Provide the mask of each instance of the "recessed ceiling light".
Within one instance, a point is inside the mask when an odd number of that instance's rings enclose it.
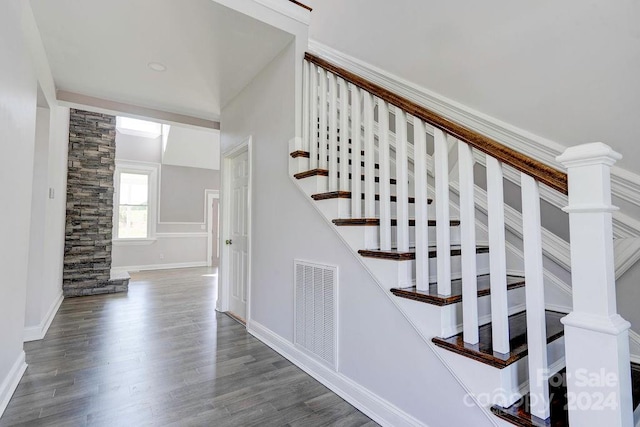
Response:
[[[160,63],[156,62],[150,62],[149,64],[148,62],[148,67],[153,70],[158,72],[162,72],[166,71],[167,67],[164,65]]]

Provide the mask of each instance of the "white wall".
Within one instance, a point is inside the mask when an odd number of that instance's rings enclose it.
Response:
[[[176,126],[172,126],[169,131],[168,140],[162,158],[162,164],[209,169],[220,170],[220,133],[218,130],[206,129],[198,129]]]
[[[251,134],[253,138],[253,180],[252,219],[251,306],[249,330],[257,323],[290,344],[293,340],[294,308],[293,259],[299,258],[338,266],[340,279],[339,300],[339,358],[340,374],[390,402],[428,425],[491,425],[477,407],[468,407],[463,404],[464,390],[443,365],[428,344],[421,339],[384,292],[377,285],[350,251],[288,178],[288,140],[294,136],[294,60],[293,46],[289,46],[235,99],[222,110],[221,141],[223,151],[241,142]]]
[[[50,109],[38,108],[37,112],[33,191],[32,200],[30,246],[25,325],[25,342],[43,338],[63,298],[62,289],[66,204],[66,183],[69,112],[67,108],[54,106]],[[50,199],[49,189],[54,191]]]
[[[640,174],[640,128],[636,124],[640,113],[640,46],[637,19],[640,14],[640,3],[633,1],[584,0],[520,2],[505,0],[460,3],[456,2],[401,0],[391,2],[383,0],[352,1],[330,0],[308,0],[313,8],[310,37],[416,84],[513,125],[568,146],[601,140],[625,155],[619,166]]]
[[[208,241],[207,228],[209,219],[205,213],[206,191],[219,190],[219,170],[161,164],[162,158],[162,138],[149,138],[116,133],[116,161],[154,163],[159,167],[158,182],[158,212],[154,218],[156,234],[152,239],[142,242],[133,242],[114,241],[112,252],[112,271],[127,271],[198,266],[208,265],[207,252]],[[198,157],[210,156],[202,162],[211,163],[211,157],[219,164],[219,144],[212,144],[210,138],[213,132],[190,129],[183,133],[179,126],[172,126],[170,134],[177,130],[177,134],[185,139],[173,140],[182,144],[182,150],[186,151],[185,158],[194,155]],[[203,135],[208,135],[207,150],[203,150]],[[194,145],[190,143],[189,135],[195,135],[196,141]],[[214,153],[210,152],[211,146],[215,146]]]
[[[22,0],[8,0],[0,3],[0,56],[3,64],[0,68],[0,193],[3,197],[0,214],[0,270],[2,277],[0,288],[0,414],[2,413],[24,368],[23,337],[29,245],[29,237],[36,108],[37,80],[29,55],[29,50],[21,27],[22,17]]]
[[[44,270],[45,247],[44,247],[46,224],[46,219],[45,215],[48,196],[48,161],[50,118],[50,109],[38,106],[36,113],[36,125],[33,169],[33,183],[29,249],[29,264],[25,324],[25,328],[38,325],[41,319],[42,303],[40,296]]]

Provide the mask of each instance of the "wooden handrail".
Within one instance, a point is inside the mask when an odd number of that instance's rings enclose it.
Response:
[[[312,10],[312,8],[298,1],[294,0],[289,0],[290,2],[295,4],[305,9],[306,9],[311,12]]]
[[[481,134],[459,125],[417,104],[355,74],[347,70],[310,53],[305,53],[305,59],[359,87],[371,93],[381,99],[426,122],[435,127],[440,129],[475,148],[528,175],[540,182],[564,194],[568,194],[567,174],[537,160],[533,159]]]

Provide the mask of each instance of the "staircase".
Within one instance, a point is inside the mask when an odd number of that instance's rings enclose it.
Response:
[[[501,419],[520,426],[609,425],[634,426],[633,410],[640,403],[640,366],[629,363],[627,324],[615,313],[615,289],[610,270],[613,262],[609,169],[619,156],[602,143],[571,148],[560,158],[570,175],[516,152],[491,139],[460,126],[314,55],[306,54],[303,71],[303,139],[290,146],[290,172],[298,184],[377,280],[429,344],[439,353],[447,366],[466,386],[477,404]],[[540,184],[569,195],[573,281],[581,285],[574,288],[572,314],[546,309],[544,276],[540,214]],[[520,173],[522,228],[522,242],[505,233],[503,172],[507,167]],[[608,385],[587,386],[575,380],[580,372],[590,375],[604,372],[616,378]],[[613,403],[601,410],[580,400],[602,395],[611,397]],[[487,216],[477,209],[477,198],[486,191]],[[477,166],[477,156],[483,156],[486,172]]]

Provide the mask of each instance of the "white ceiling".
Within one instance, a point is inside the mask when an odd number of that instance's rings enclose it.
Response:
[[[48,57],[57,89],[124,103],[211,120],[219,119],[221,108],[231,99],[293,39],[291,35],[220,5],[211,0],[100,0],[30,0]],[[161,73],[149,70],[148,62],[161,62],[168,70]]]

